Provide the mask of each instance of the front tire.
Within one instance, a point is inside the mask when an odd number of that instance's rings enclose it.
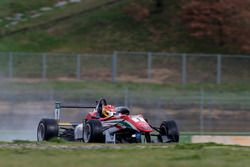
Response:
[[[102,125],[100,121],[98,120],[91,120],[87,121],[83,129],[83,141],[86,143],[92,143],[97,142],[95,143],[100,143],[104,142],[104,138]]]
[[[39,122],[37,130],[37,141],[47,141],[55,137],[59,137],[58,136],[59,129],[57,121],[53,119],[43,119]]]
[[[166,137],[170,140],[166,142],[179,142],[179,133],[177,125],[175,121],[171,120],[172,121],[163,121],[160,127],[160,135],[163,136],[168,136]]]
[[[149,132],[146,132],[145,135],[145,139],[146,143],[151,143],[151,136]]]

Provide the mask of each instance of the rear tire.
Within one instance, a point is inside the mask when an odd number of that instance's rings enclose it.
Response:
[[[175,121],[171,120],[172,121],[163,121],[160,127],[160,132],[161,136],[167,136],[167,137],[170,141],[168,142],[179,142],[179,133],[178,128]]]
[[[87,121],[83,129],[83,141],[86,143],[92,143],[97,142],[95,143],[100,143],[104,142],[105,138],[104,138],[102,125],[100,121],[98,120],[90,120],[88,121]]]
[[[54,119],[43,119],[39,122],[37,130],[37,141],[47,141],[55,137],[59,137],[58,136],[59,129],[57,121]]]

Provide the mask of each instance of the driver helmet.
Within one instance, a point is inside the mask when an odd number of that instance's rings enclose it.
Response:
[[[102,111],[102,115],[105,117],[113,116],[115,113],[115,107],[111,105],[105,105],[104,107],[103,105]]]

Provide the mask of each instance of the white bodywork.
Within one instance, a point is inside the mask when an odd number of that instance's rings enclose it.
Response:
[[[106,142],[107,143],[112,142],[113,144],[114,140],[114,133],[118,131],[122,128],[122,129],[127,127],[123,125],[119,125],[122,127],[120,128],[116,128],[118,127],[112,126],[118,123],[123,121],[123,119],[118,119],[114,120],[106,121],[102,122],[102,125],[105,129],[105,127],[109,127],[111,128],[107,128],[103,133],[104,136],[105,134]],[[74,130],[74,139],[77,140],[82,140],[83,138],[83,123],[77,125]],[[142,116],[140,115],[134,115],[130,117],[132,118],[132,120],[136,122],[146,122]],[[137,130],[137,128],[129,122],[128,121],[124,121],[128,124],[134,129]]]
[[[77,125],[74,130],[74,136],[75,140],[81,140],[83,137],[83,123],[82,123],[78,125]]]

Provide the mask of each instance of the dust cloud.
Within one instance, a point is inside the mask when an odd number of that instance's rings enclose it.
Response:
[[[0,141],[25,140],[36,140],[36,132],[37,126],[41,118],[53,118],[54,101],[53,92],[48,88],[45,90],[39,89],[35,86],[35,83],[31,86],[24,84],[19,84],[18,81],[12,82],[14,81],[9,81],[5,79],[1,79],[0,84]]]
[[[0,104],[0,141],[22,140],[36,140],[36,132],[37,126],[41,118],[53,118],[53,103],[52,101],[36,102],[25,102],[27,101],[19,102],[13,102],[1,101]]]
[[[12,85],[8,85],[8,82],[0,82],[0,141],[26,140],[32,141],[36,140],[37,131],[37,127],[39,122],[42,118],[54,118],[54,107],[56,100],[66,104],[81,104],[90,105],[87,103],[83,103],[84,100],[78,97],[71,99],[72,95],[77,92],[71,91],[56,91],[52,89],[48,88],[44,89],[38,89],[35,87],[24,86],[24,87],[17,84]],[[84,115],[89,111],[83,110],[74,110],[69,112],[62,110],[61,118],[66,121],[78,122],[82,122]]]

